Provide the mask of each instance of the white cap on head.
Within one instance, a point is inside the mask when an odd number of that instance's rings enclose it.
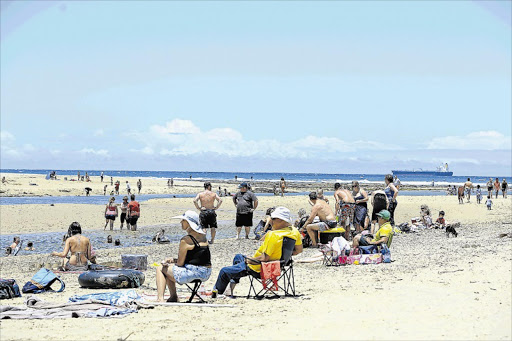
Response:
[[[195,211],[189,210],[182,215],[178,216],[171,217],[174,219],[186,220],[189,224],[192,229],[198,233],[202,234],[206,234],[202,229],[199,222],[199,216]]]
[[[270,214],[271,218],[276,218],[280,219],[289,223],[291,223],[291,221],[290,212],[288,208],[284,207],[276,207],[274,211]]]

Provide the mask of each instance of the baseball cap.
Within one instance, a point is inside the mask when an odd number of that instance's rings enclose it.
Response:
[[[276,218],[280,219],[289,223],[291,222],[290,216],[290,212],[288,208],[282,207],[276,207],[274,211],[271,213],[270,217],[272,218]]]
[[[387,210],[381,210],[380,212],[376,214],[378,216],[386,220],[389,220],[390,218],[390,212]]]
[[[245,182],[244,182],[240,184],[239,187],[240,188],[244,187],[248,187],[248,184]]]
[[[174,219],[186,220],[194,231],[201,234],[206,234],[202,229],[199,223],[199,216],[195,211],[187,210],[183,215],[171,217]]]

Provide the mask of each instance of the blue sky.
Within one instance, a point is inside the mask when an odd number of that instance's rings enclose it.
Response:
[[[1,168],[68,168],[149,170],[272,171],[348,173],[383,173],[395,168],[432,168],[447,161],[456,174],[511,175],[511,145],[511,2],[442,1],[236,2],[111,2],[1,2],[1,23],[0,78]]]

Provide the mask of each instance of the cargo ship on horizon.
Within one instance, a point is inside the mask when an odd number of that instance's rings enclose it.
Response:
[[[452,176],[454,172],[450,171],[449,170],[448,165],[446,162],[445,164],[440,166],[434,171],[422,170],[423,169],[413,170],[392,170],[393,175],[412,175],[439,176]]]

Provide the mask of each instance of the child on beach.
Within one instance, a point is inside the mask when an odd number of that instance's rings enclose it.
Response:
[[[490,210],[491,210],[492,202],[491,197],[489,196],[487,196],[487,202],[486,200],[487,209]]]
[[[445,214],[445,212],[444,211],[440,211],[439,214],[439,216],[434,225],[436,226],[433,226],[437,229],[438,228],[444,229],[446,224],[446,222],[444,218]]]
[[[481,202],[482,197],[482,193],[481,190],[480,185],[477,185],[476,196],[477,194],[477,203],[480,204]]]

